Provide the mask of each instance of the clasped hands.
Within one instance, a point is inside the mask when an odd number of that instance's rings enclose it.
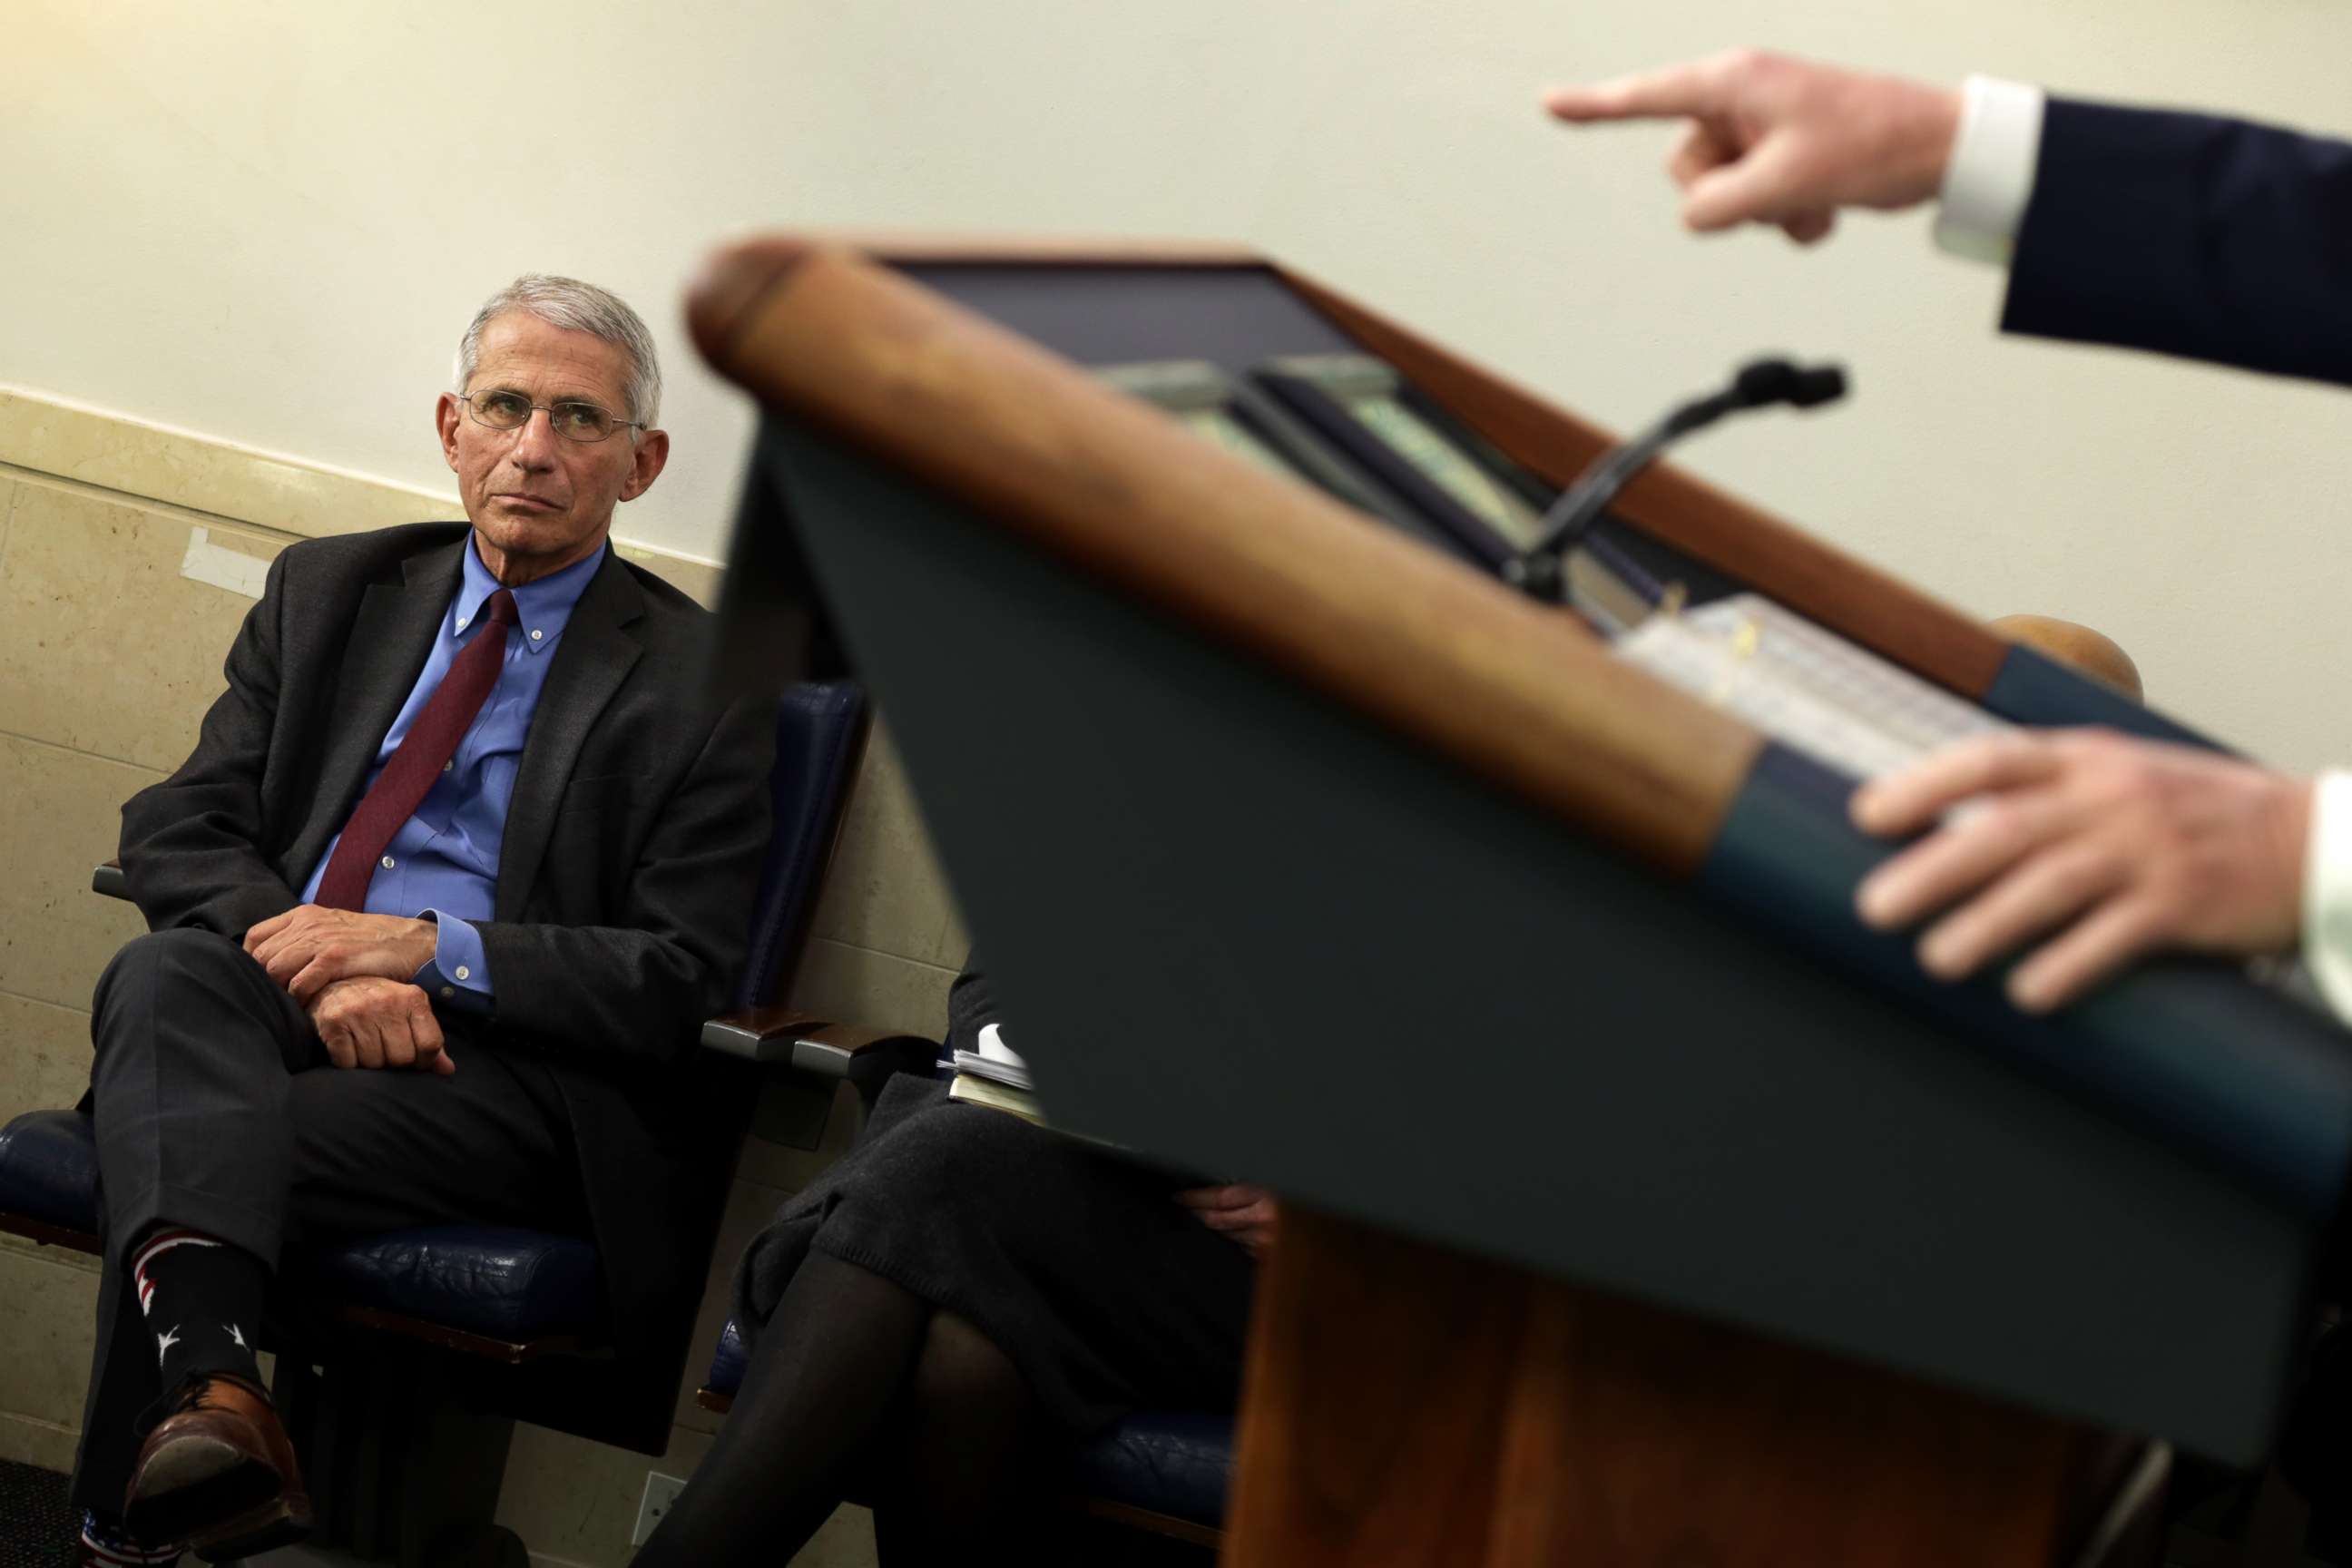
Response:
[[[411,979],[435,957],[438,929],[429,921],[350,911],[305,904],[258,923],[246,932],[243,948],[306,1009],[333,1065],[348,1068],[405,1068],[447,1075],[457,1069],[425,993]]]

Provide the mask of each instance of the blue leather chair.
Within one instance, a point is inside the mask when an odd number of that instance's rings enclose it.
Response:
[[[290,1388],[282,1355],[278,1394],[308,1468],[322,1541],[410,1568],[525,1563],[521,1542],[491,1524],[514,1417],[565,1425],[560,1409],[534,1410],[534,1397],[593,1381],[559,1364],[533,1378],[538,1363],[599,1353],[605,1335],[603,1274],[593,1247],[575,1239],[500,1227],[446,1226],[389,1233],[288,1260],[304,1284],[294,1296],[345,1336],[356,1330],[371,1342],[330,1389]],[[862,689],[846,681],[801,684],[781,702],[772,793],[776,826],[752,915],[751,948],[734,1013],[705,1028],[705,1043],[730,1056],[790,1062],[803,1073],[850,1079],[869,1095],[893,1065],[930,1061],[934,1044],[793,1014],[778,1007],[803,944],[866,730]],[[88,1119],[71,1110],[22,1114],[0,1130],[0,1230],[96,1254],[96,1156]],[[713,1142],[732,1150],[751,1113],[748,1096],[714,1110]],[[93,874],[95,890],[125,897],[120,869],[110,863]],[[717,1164],[709,1222],[714,1235],[726,1171]],[[335,1352],[305,1332],[302,1362]],[[645,1452],[659,1453],[668,1427],[666,1414]],[[682,1370],[690,1329],[680,1324],[677,1363]],[[831,1102],[831,1085],[807,1098]]]

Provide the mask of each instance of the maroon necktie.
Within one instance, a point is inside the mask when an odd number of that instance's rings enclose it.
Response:
[[[507,629],[519,624],[519,614],[511,592],[501,587],[487,600],[479,615],[489,621],[451,663],[436,689],[346,824],[317,891],[317,905],[356,911],[363,910],[371,880],[385,848],[415,812],[451,759],[500,674],[507,645]]]

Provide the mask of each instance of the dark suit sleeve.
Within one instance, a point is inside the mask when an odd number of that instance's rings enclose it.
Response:
[[[2138,348],[2286,375],[2352,384],[2352,144],[2224,119],[2053,100],[2047,102],[2033,191],[2018,236],[2002,324],[2010,331]]]
[[[263,595],[246,618],[224,664],[227,688],[206,712],[194,752],[173,776],[137,794],[123,807],[119,855],[131,897],[154,931],[182,927],[209,929],[233,937],[298,903],[261,847],[263,812],[260,790],[279,697],[285,559],[282,554],[268,569]]]
[[[774,749],[772,700],[747,698],[726,710],[655,818],[654,827],[626,879],[611,925],[476,921],[494,987],[499,1025],[529,1031],[551,1048],[648,1061],[669,1061],[693,1043],[701,1020],[724,1010],[745,957],[751,910],[772,822],[767,783]]]

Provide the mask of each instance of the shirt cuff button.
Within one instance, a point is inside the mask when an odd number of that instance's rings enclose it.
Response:
[[[459,965],[455,969],[455,975],[457,980],[464,981],[470,979],[470,970],[468,966]]]

